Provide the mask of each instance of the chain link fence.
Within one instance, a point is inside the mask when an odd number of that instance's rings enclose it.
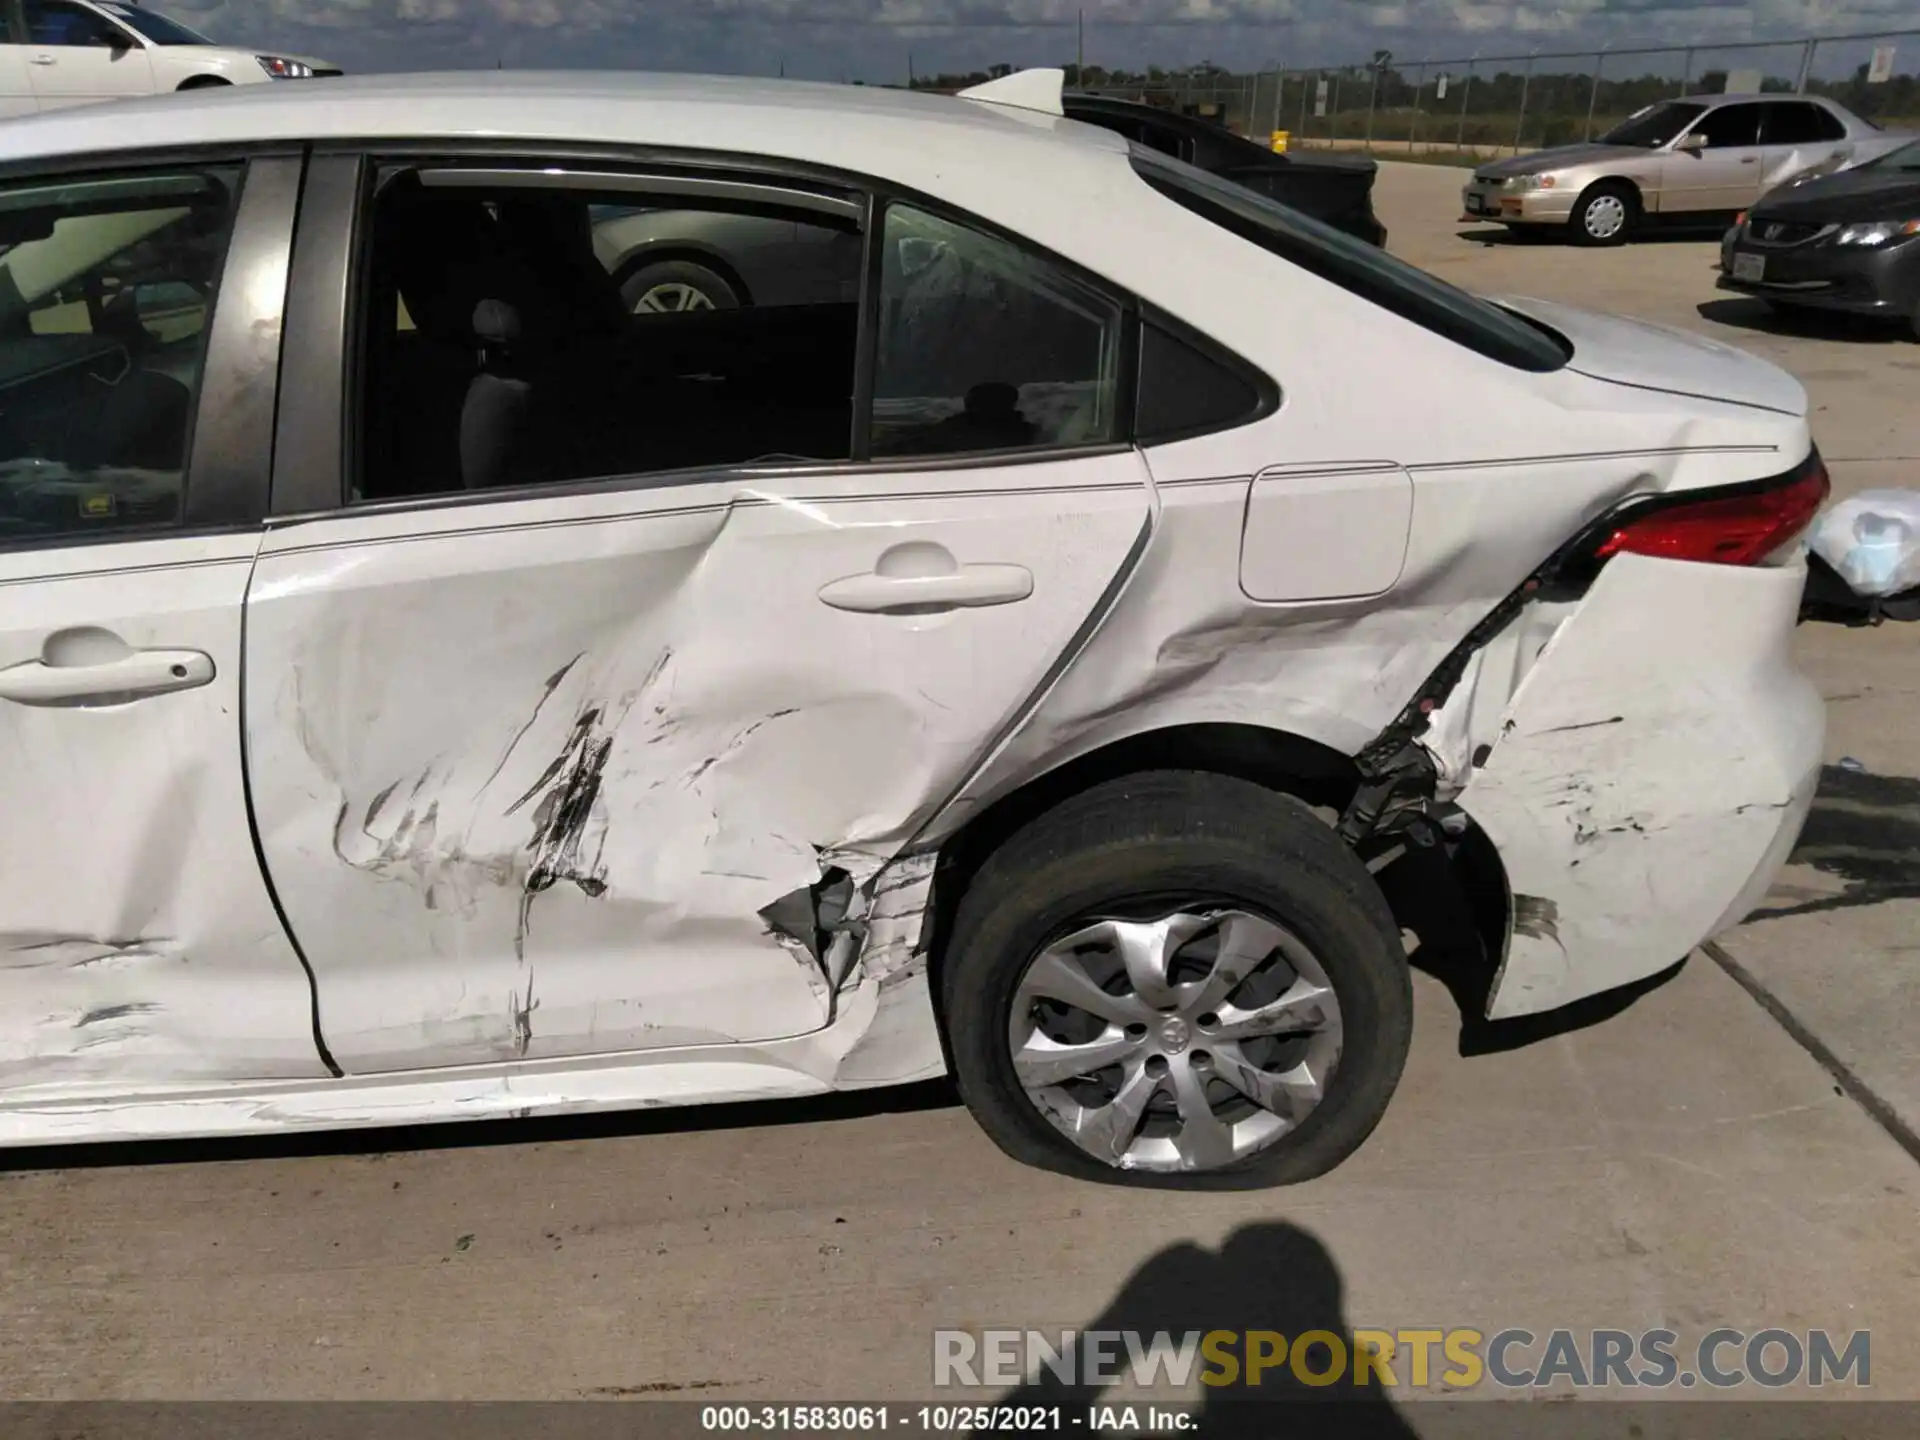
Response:
[[[1362,149],[1385,155],[1467,159],[1520,152],[1592,139],[1646,105],[1688,93],[1797,92],[1827,96],[1886,129],[1920,131],[1920,28],[1779,42],[1407,60],[1380,51],[1365,64],[1237,75],[1213,67],[1190,73],[1111,74],[1088,68],[1074,88],[1139,100],[1219,123],[1233,132],[1264,142],[1275,132],[1287,132],[1288,145]]]

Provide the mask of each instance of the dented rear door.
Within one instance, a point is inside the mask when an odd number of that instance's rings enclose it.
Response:
[[[822,951],[831,908],[899,851],[1017,723],[1107,602],[1147,532],[1150,490],[1138,453],[1126,450],[1013,464],[789,474],[331,516],[276,528],[262,548],[248,607],[248,750],[260,843],[287,916],[315,975],[321,1028],[338,1063],[357,1072],[768,1040],[825,1025],[833,1004]]]

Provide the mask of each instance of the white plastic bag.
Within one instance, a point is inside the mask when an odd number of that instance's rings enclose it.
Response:
[[[1811,550],[1829,564],[1857,595],[1881,598],[1920,586],[1920,490],[1866,490],[1834,505],[1816,520],[1808,541]]]

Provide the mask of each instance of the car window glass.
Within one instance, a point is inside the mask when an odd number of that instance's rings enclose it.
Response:
[[[1703,136],[1706,149],[1736,148],[1756,145],[1763,106],[1758,104],[1733,104],[1709,110],[1690,133]]]
[[[1703,113],[1705,107],[1692,103],[1662,102],[1638,112],[1600,137],[1600,143],[1651,149],[1670,143]]]
[[[1563,338],[1441,280],[1371,245],[1244,187],[1135,146],[1132,164],[1142,179],[1170,201],[1281,259],[1489,358],[1523,369],[1544,372],[1562,369],[1572,352]]]
[[[132,44],[125,32],[97,13],[63,0],[25,0],[24,11],[28,34],[32,44],[51,46],[124,47]]]
[[[889,205],[884,222],[871,443],[874,457],[924,456],[1111,443],[1121,438],[1117,411],[1121,308],[1051,262],[1014,244],[906,205]]]
[[[1843,138],[1844,130],[1837,118],[1820,106],[1804,102],[1780,102],[1766,106],[1761,143],[1784,145],[1816,143]]]
[[[1134,436],[1143,445],[1224,429],[1256,418],[1266,410],[1261,391],[1243,369],[1151,321],[1142,324]]]
[[[436,188],[411,171],[393,177],[374,200],[362,295],[357,498],[376,499],[765,463],[849,460],[863,242],[856,222],[809,211],[782,211],[680,197],[652,200],[498,181]]]
[[[118,0],[99,0],[100,8],[117,20],[142,34],[147,39],[161,46],[212,45],[211,40],[177,21],[156,11]]]
[[[239,170],[223,167],[49,184],[37,182],[0,188],[0,540],[173,522],[179,516],[191,420],[199,389],[205,334],[230,233]]]

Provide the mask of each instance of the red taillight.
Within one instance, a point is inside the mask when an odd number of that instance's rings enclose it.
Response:
[[[1594,550],[1594,558],[1603,560],[1615,554],[1628,553],[1690,561],[1736,565],[1756,565],[1796,537],[1809,524],[1831,491],[1827,471],[1816,455],[1789,483],[1749,493],[1664,505],[1617,525]]]

